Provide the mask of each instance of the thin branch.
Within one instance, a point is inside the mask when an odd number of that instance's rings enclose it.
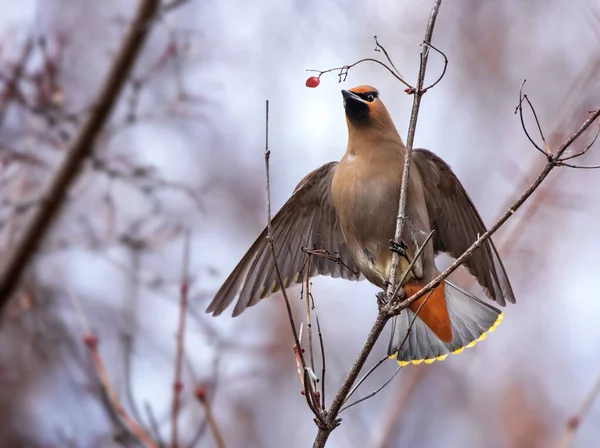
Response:
[[[332,432],[340,423],[338,416],[346,398],[364,365],[375,344],[392,315],[381,306],[373,326],[362,349],[337,393],[329,409],[325,414],[324,422],[317,422],[319,430],[313,444],[313,448],[323,448]],[[422,51],[417,86],[413,93],[413,103],[406,146],[406,153],[402,178],[401,190],[396,221],[394,240],[399,245],[405,221],[407,191],[414,138],[421,98],[423,94],[423,87],[428,58],[429,50],[435,24],[442,0],[435,0],[431,10],[425,33],[425,44]],[[394,251],[392,259],[387,296],[388,302],[394,302],[399,260],[399,254]],[[397,74],[391,73],[397,78]]]
[[[419,248],[414,256],[412,261],[409,264],[407,268],[398,282],[398,283],[394,292],[395,297],[404,283],[408,275],[418,260],[422,255],[425,248],[433,236],[436,230],[431,230],[423,243]]]
[[[399,351],[403,348],[409,337],[416,320],[420,313],[422,309],[431,297],[432,293],[431,291],[419,306],[415,313],[407,330],[404,338],[396,351]],[[387,355],[386,357],[379,361],[357,382],[348,395],[344,401],[345,404],[349,399],[360,386],[382,363],[388,359]],[[350,405],[344,407],[340,412],[341,413],[343,409],[346,409],[354,405],[364,401],[376,395],[383,387],[373,393],[355,402]]]
[[[588,152],[588,151],[595,143],[597,139],[600,134],[600,120],[598,124],[597,130],[593,139],[592,140],[583,150],[571,155],[570,156],[561,158],[560,162],[564,162],[571,159],[580,157],[581,156]]]
[[[569,448],[572,444],[573,439],[582,421],[589,412],[592,406],[600,394],[600,374],[599,374],[589,392],[574,415],[569,418],[564,432],[555,448]]]
[[[388,360],[388,357],[386,356],[373,365],[356,383],[352,388],[345,399],[344,404],[349,400],[356,391],[372,373],[386,361]]]
[[[325,409],[325,393],[326,371],[326,359],[324,346],[324,342],[322,333],[319,319],[318,314],[315,309],[315,318],[317,325],[317,330],[319,339],[321,356],[322,367],[321,372],[321,409]]]
[[[491,227],[484,233],[459,257],[446,269],[419,291],[392,310],[390,306],[389,311],[393,314],[398,313],[409,306],[421,297],[431,291],[436,287],[461,265],[513,215],[533,193],[541,184],[553,168],[560,165],[560,159],[562,155],[573,142],[595,121],[600,117],[600,108],[591,112],[591,114],[575,132],[565,140],[553,156],[551,156],[538,176],[525,191]]]
[[[140,425],[128,415],[115,390],[108,376],[105,366],[98,349],[98,337],[92,333],[91,328],[78,298],[72,290],[68,290],[68,295],[73,305],[80,320],[84,335],[83,340],[87,348],[100,386],[112,413],[116,415],[119,421],[130,436],[134,437],[141,444],[149,448],[157,448],[156,444]]]
[[[444,52],[443,52],[434,46],[429,41],[428,43],[424,42],[423,44],[428,46],[442,56],[444,60],[444,64],[443,69],[437,80],[427,87],[426,86],[423,90],[423,94],[424,93],[436,86],[444,77],[446,73],[448,65],[448,61],[447,57]]]
[[[379,43],[378,38],[375,34],[374,38],[376,45],[375,50],[373,51],[379,52],[383,52],[387,60],[391,66],[398,75],[400,78],[404,78],[402,76],[394,64],[386,49]]]
[[[406,151],[402,176],[402,180],[398,208],[394,238],[395,244],[400,244],[406,219],[406,208],[410,169],[412,158],[412,154],[414,139],[422,95],[424,94],[423,88],[427,65],[430,45],[437,17],[442,0],[436,0],[432,7],[426,30],[416,88],[413,94],[413,103],[406,144]],[[397,281],[397,274],[400,257],[398,252],[394,251],[392,255],[392,262],[388,281],[387,296],[388,301],[394,300]]]
[[[217,448],[225,448],[225,443],[218,425],[213,415],[211,407],[208,402],[206,398],[206,393],[202,387],[197,388],[195,393],[196,397],[201,404],[206,414],[206,418],[210,429],[216,444]]]
[[[148,420],[156,441],[159,448],[165,448],[165,445],[161,438],[160,429],[150,403],[146,401],[144,404],[144,409],[147,415]]]
[[[345,81],[348,75],[349,70],[354,67],[362,63],[367,62],[373,62],[380,65],[386,69],[390,74],[403,84],[409,89],[413,89],[413,87],[408,83],[397,73],[396,74],[395,68],[391,68],[386,64],[376,59],[372,58],[363,58],[349,65],[346,65],[325,70],[309,69],[305,71],[319,73],[318,77],[320,78],[323,74],[328,73],[334,71],[338,71],[339,82]]]
[[[340,413],[352,407],[369,399],[373,397],[382,390],[395,378],[402,368],[399,365],[394,373],[384,384],[374,391],[366,396],[361,398],[360,399],[341,408]]]
[[[520,88],[519,95],[519,102],[515,110],[515,115],[518,111],[523,131],[526,136],[531,143],[537,150],[543,154],[548,158],[552,157],[551,156],[549,148],[544,136],[534,108],[527,96],[523,94],[523,89],[526,82],[526,78],[522,84]],[[539,131],[542,137],[544,144],[545,149],[542,149],[533,139],[530,135],[524,120],[523,111],[523,106],[522,108],[523,101],[527,101],[533,113]]]
[[[313,344],[312,333],[311,312],[310,295],[310,281],[311,263],[312,259],[310,255],[307,255],[306,269],[305,282],[306,294],[305,301],[307,321],[308,347],[310,367],[313,373],[315,371],[314,358]],[[317,385],[315,380],[313,380],[313,390],[317,390]]]
[[[298,351],[298,355],[301,363],[302,369],[306,370],[306,362],[302,350],[292,311],[291,305],[281,273],[276,253],[275,244],[272,235],[271,208],[270,187],[270,171],[269,166],[270,152],[268,143],[269,135],[269,101],[265,101],[265,148],[264,155],[265,163],[266,185],[267,215],[267,238],[274,263],[277,280],[280,290],[283,296],[289,321],[291,326],[294,339],[295,347]],[[306,399],[309,406],[319,421],[321,418],[320,413],[316,412],[312,405],[311,396],[313,392],[310,382],[304,385]]]
[[[183,388],[182,375],[182,370],[184,354],[184,348],[185,328],[189,287],[189,269],[190,247],[190,233],[188,230],[184,237],[184,246],[180,290],[179,318],[176,337],[177,341],[173,387],[172,407],[171,416],[171,448],[177,448],[179,444],[178,435],[178,420],[180,408],[180,396]]]
[[[576,169],[599,169],[600,165],[577,165],[573,164],[565,163],[561,161],[558,161],[556,165],[557,166],[562,167],[566,167]]]
[[[0,279],[0,311],[4,309],[20,279],[23,271],[34,255],[38,246],[42,242],[60,211],[66,196],[87,158],[93,150],[95,141],[111,112],[151,29],[151,25],[160,4],[160,0],[141,0],[134,19],[95,102],[95,106],[68,151],[64,161],[51,183],[44,200],[26,228],[21,240],[8,259]]]

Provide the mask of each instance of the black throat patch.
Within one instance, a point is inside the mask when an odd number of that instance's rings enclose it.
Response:
[[[355,98],[347,98],[345,101],[345,109],[346,115],[349,121],[354,125],[358,125],[367,123],[370,119],[370,109],[368,104]]]

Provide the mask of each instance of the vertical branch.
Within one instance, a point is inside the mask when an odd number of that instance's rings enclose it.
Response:
[[[306,300],[306,308],[307,324],[308,344],[308,348],[310,367],[312,373],[315,373],[314,358],[313,344],[312,331],[311,314],[310,291],[310,278],[312,255],[307,253],[306,272],[305,280]],[[317,391],[317,385],[315,380],[313,378],[313,389]]]
[[[189,286],[189,266],[190,232],[186,231],[184,237],[184,247],[180,288],[179,320],[176,337],[177,341],[173,387],[172,409],[171,416],[171,448],[178,448],[178,419],[180,408],[180,396],[183,388],[182,377],[182,369],[184,353],[185,322],[186,318]]]
[[[82,168],[84,161],[92,153],[95,141],[111,112],[151,29],[151,25],[160,4],[160,0],[141,0],[134,18],[127,34],[94,103],[91,113],[67,152],[64,161],[55,175],[39,208],[25,229],[22,239],[10,256],[0,277],[0,312],[5,306],[18,283],[25,268],[34,255],[39,245],[45,237],[58,214],[70,188]]]
[[[283,296],[294,339],[296,355],[299,357],[303,373],[306,373],[306,362],[302,350],[292,311],[291,304],[282,277],[276,254],[274,241],[272,236],[271,213],[270,182],[270,171],[269,164],[270,152],[268,143],[269,133],[269,100],[265,101],[265,149],[264,154],[265,162],[266,184],[267,216],[267,238],[274,263],[278,285]],[[320,415],[313,401],[313,389],[310,381],[304,383],[305,395],[308,405],[318,419],[320,419]]]
[[[392,315],[387,309],[380,308],[376,319],[363,346],[335,397],[330,408],[326,413],[323,424],[319,424],[319,429],[313,444],[313,448],[323,448],[327,442],[329,435],[340,423],[338,416],[347,396],[351,390],[375,344]],[[394,240],[399,244],[402,234],[405,218],[407,191],[414,138],[421,98],[424,93],[423,88],[430,44],[441,1],[435,0],[432,7],[425,34],[424,46],[421,57],[417,86],[413,92],[414,97],[407,139],[407,151],[405,159],[397,219]],[[396,282],[396,277],[399,261],[399,254],[394,251],[387,292],[388,301],[392,300]]]
[[[413,103],[409,125],[406,144],[406,152],[403,169],[400,196],[396,221],[396,227],[394,237],[394,241],[398,244],[400,244],[406,219],[406,205],[413,146],[421,100],[425,90],[423,89],[431,41],[435,24],[441,3],[441,0],[435,0],[431,10],[423,44],[423,49],[420,56],[420,65],[416,88],[412,90],[413,96]],[[388,300],[392,299],[396,284],[396,279],[400,256],[398,252],[394,251],[392,255],[392,263],[389,276],[387,294]]]

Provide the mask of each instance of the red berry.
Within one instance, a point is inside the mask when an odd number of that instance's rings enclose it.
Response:
[[[309,77],[306,81],[305,85],[310,88],[316,88],[320,83],[320,79],[317,77],[316,77],[312,76],[314,77]]]

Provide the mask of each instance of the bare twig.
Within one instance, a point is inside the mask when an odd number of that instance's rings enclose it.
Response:
[[[84,335],[83,339],[85,344],[88,349],[94,370],[103,393],[112,412],[117,416],[124,426],[128,434],[136,438],[140,444],[150,448],[156,448],[156,445],[152,439],[139,424],[128,415],[115,390],[108,376],[105,366],[98,349],[98,339],[96,335],[92,333],[91,328],[76,294],[72,290],[68,290],[68,294],[80,320]]]
[[[394,239],[397,244],[400,244],[406,218],[406,206],[410,169],[414,139],[422,95],[424,94],[423,89],[429,53],[430,44],[432,37],[435,24],[441,3],[441,0],[436,0],[433,5],[426,29],[423,49],[421,53],[419,73],[416,88],[413,93],[413,103],[409,125],[406,144],[406,152],[402,176],[402,179]],[[394,251],[392,255],[392,262],[388,281],[387,296],[389,301],[393,299],[397,281],[397,273],[400,257],[398,252]]]
[[[269,133],[269,103],[268,99],[265,103],[265,149],[264,154],[265,162],[266,184],[267,214],[267,238],[274,263],[276,275],[279,287],[283,296],[289,321],[292,329],[295,344],[294,346],[302,366],[303,371],[306,372],[306,362],[303,354],[299,337],[297,332],[290,301],[284,284],[276,254],[275,244],[272,236],[271,215],[270,184],[270,175],[269,164],[270,152],[268,143]],[[309,406],[319,421],[321,418],[320,413],[313,403],[313,398],[314,392],[310,381],[304,384],[304,390],[306,399]]]
[[[519,112],[519,115],[523,131],[528,139],[536,149],[546,156],[547,158],[551,158],[551,152],[548,145],[540,125],[535,109],[526,94],[523,94],[523,90],[526,80],[524,80],[521,86],[519,93],[519,102],[515,110],[515,113]],[[522,104],[525,100],[528,103],[533,115],[539,132],[544,145],[543,149],[538,145],[530,135],[528,131],[527,127],[524,121],[523,110]]]
[[[595,143],[597,139],[600,134],[600,122],[599,120],[598,127],[598,128],[591,142],[582,150],[576,153],[566,157],[562,157],[561,159],[561,163],[574,158],[577,158],[585,154]]]
[[[318,313],[315,312],[315,318],[317,325],[317,330],[319,339],[321,356],[322,367],[321,372],[321,409],[325,409],[325,393],[326,371],[326,360],[323,337],[321,329],[320,322],[318,317]]]
[[[599,374],[589,392],[585,397],[577,411],[569,418],[565,429],[561,438],[555,448],[568,448],[572,445],[572,441],[582,421],[585,417],[600,394],[600,374]]]
[[[19,281],[23,271],[48,232],[50,227],[60,210],[68,191],[81,169],[85,160],[93,150],[95,140],[103,127],[115,104],[151,28],[151,24],[160,4],[160,0],[141,0],[134,19],[95,102],[95,106],[68,151],[64,161],[51,183],[44,200],[26,228],[23,237],[9,258],[0,278],[0,311],[4,308]]]
[[[401,303],[396,310],[390,310],[393,314],[397,313],[406,308],[436,287],[461,265],[513,215],[543,182],[553,168],[560,165],[560,159],[562,155],[573,142],[595,121],[600,117],[600,108],[591,112],[591,114],[577,130],[563,142],[556,152],[551,156],[538,176],[525,191],[491,227],[483,234],[459,257],[445,270],[419,291],[412,296]]]
[[[340,413],[348,409],[373,397],[386,387],[391,381],[395,378],[402,368],[401,366],[398,366],[396,370],[388,380],[381,386],[374,391],[367,395],[345,406],[340,409]]]
[[[312,333],[311,312],[310,295],[310,282],[311,262],[312,260],[311,255],[307,255],[306,269],[305,284],[305,288],[306,294],[305,299],[307,322],[308,347],[310,367],[313,373],[315,371],[313,346]],[[317,386],[316,381],[313,381],[313,389],[317,391]]]
[[[179,319],[176,338],[177,342],[173,388],[172,408],[171,417],[171,448],[177,448],[179,444],[178,435],[178,419],[180,408],[180,396],[183,388],[182,377],[182,369],[184,354],[185,322],[186,318],[189,287],[189,272],[190,234],[189,231],[185,233],[180,290]]]
[[[206,418],[210,429],[216,444],[217,448],[225,448],[225,443],[218,425],[213,415],[211,407],[206,398],[206,392],[203,387],[198,387],[195,393],[196,397],[201,404],[206,414]]]

